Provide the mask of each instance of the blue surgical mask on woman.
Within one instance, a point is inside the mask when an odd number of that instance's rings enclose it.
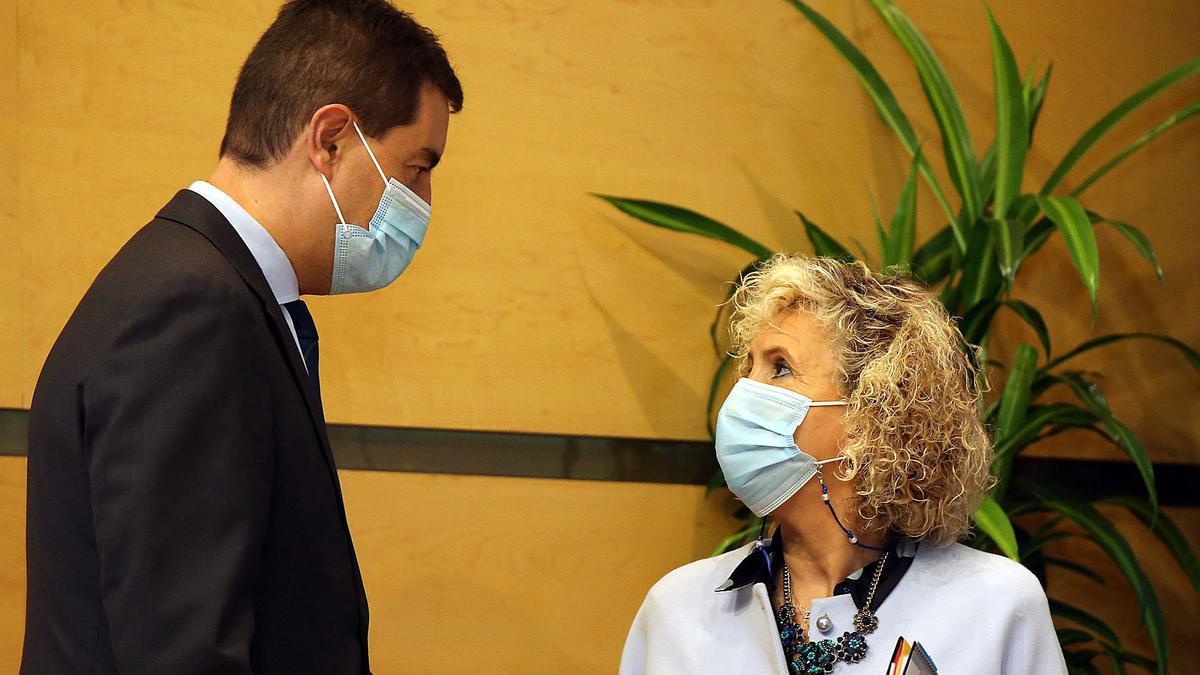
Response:
[[[771,513],[815,476],[822,464],[839,461],[841,457],[820,461],[798,448],[793,435],[812,407],[848,405],[845,401],[814,402],[810,398],[787,389],[742,378],[734,386],[718,414],[715,435],[716,454],[728,487],[754,514],[761,517]]]
[[[339,219],[335,235],[333,270],[330,294],[340,294],[373,291],[387,286],[403,273],[422,244],[431,215],[431,206],[406,186],[393,178],[388,180],[356,122],[352,124],[385,185],[379,205],[367,228],[346,223],[327,178],[320,174]]]

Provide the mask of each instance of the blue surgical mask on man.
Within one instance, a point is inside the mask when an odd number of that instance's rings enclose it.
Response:
[[[848,405],[845,401],[815,402],[805,396],[787,389],[743,378],[736,383],[718,414],[715,433],[716,455],[729,488],[754,514],[761,517],[771,513],[815,476],[822,464],[839,461],[840,457],[819,461],[798,447],[793,436],[811,407]]]
[[[358,225],[346,223],[327,177],[321,175],[339,220],[336,229],[333,266],[330,294],[341,294],[373,291],[386,287],[406,270],[423,241],[431,215],[431,206],[406,186],[393,178],[387,178],[357,123],[352,124],[385,185],[378,207],[366,230]]]

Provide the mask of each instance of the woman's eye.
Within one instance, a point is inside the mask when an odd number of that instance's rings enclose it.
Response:
[[[418,176],[429,172],[431,168],[420,166],[415,166],[411,168],[413,168]]]
[[[774,367],[773,379],[792,374],[792,371],[785,361],[777,361]]]

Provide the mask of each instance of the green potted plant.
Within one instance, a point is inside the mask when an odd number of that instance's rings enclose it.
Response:
[[[941,301],[959,320],[963,335],[985,355],[976,364],[996,386],[997,395],[981,403],[994,440],[997,487],[976,515],[975,547],[999,551],[1029,566],[1045,584],[1048,564],[1099,578],[1086,564],[1047,556],[1044,545],[1067,535],[1072,525],[1097,544],[1117,565],[1136,597],[1154,652],[1152,659],[1126,651],[1114,630],[1092,614],[1051,597],[1051,611],[1069,625],[1058,630],[1071,672],[1097,672],[1096,659],[1107,658],[1117,673],[1129,662],[1165,674],[1168,664],[1167,634],[1157,597],[1129,543],[1093,503],[1014,470],[1013,459],[1034,444],[1066,430],[1089,430],[1126,453],[1145,485],[1145,497],[1114,495],[1103,500],[1130,510],[1165,543],[1200,593],[1200,564],[1178,527],[1159,511],[1152,461],[1136,436],[1110,409],[1094,373],[1071,368],[1075,356],[1117,341],[1142,339],[1174,347],[1200,372],[1200,353],[1169,336],[1146,333],[1107,334],[1055,355],[1045,321],[1037,308],[1013,296],[1013,283],[1022,268],[1056,233],[1062,237],[1096,313],[1100,270],[1094,227],[1114,227],[1163,277],[1150,241],[1136,226],[1088,210],[1081,198],[1091,185],[1152,140],[1200,112],[1200,101],[1194,101],[1143,134],[1068,191],[1061,190],[1065,176],[1116,124],[1153,97],[1200,71],[1200,57],[1184,63],[1133,93],[1086,130],[1055,167],[1036,193],[1021,192],[1026,160],[1050,79],[1051,67],[1020,75],[1011,47],[989,11],[989,21],[995,91],[995,136],[984,154],[977,157],[956,91],[928,41],[891,0],[869,1],[911,58],[936,123],[954,194],[953,202],[923,154],[921,142],[893,93],[869,59],[827,19],[802,0],[789,0],[852,68],[882,120],[912,158],[912,165],[888,224],[875,217],[879,256],[873,261],[864,249],[861,257],[878,268],[902,269],[940,292]],[[596,194],[624,213],[652,225],[716,239],[745,250],[753,259],[738,278],[773,251],[731,227],[686,208],[645,200]],[[994,320],[999,312],[1012,312],[1028,325],[1043,353],[1030,343],[1019,344],[1010,363],[1003,367],[986,356]],[[946,224],[920,245],[916,244],[917,180],[928,183]],[[826,231],[797,210],[798,219],[817,255],[850,259],[856,256]],[[708,405],[710,423],[732,360],[722,349],[724,309],[719,309],[709,335],[722,360],[713,376]],[[743,509],[744,527],[721,543],[718,552],[740,544],[757,533],[759,521]],[[1051,399],[1068,391],[1071,402]]]

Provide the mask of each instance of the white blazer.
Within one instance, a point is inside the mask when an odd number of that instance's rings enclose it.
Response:
[[[935,663],[940,675],[1054,675],[1068,672],[1050,616],[1047,599],[1036,577],[1023,566],[1006,558],[955,544],[944,547],[920,546],[910,567],[876,611],[879,627],[866,638],[869,646],[865,659],[857,664],[837,663],[834,675],[885,675],[897,638],[921,642]],[[789,675],[766,586],[761,581],[735,590],[715,592],[750,551],[750,544],[724,555],[691,563],[669,573],[650,589],[630,629],[621,660],[620,675],[681,675],[686,673],[768,675]],[[828,615],[834,625],[829,635],[835,637],[852,628],[852,618],[857,609],[850,594],[812,600],[812,616]]]

